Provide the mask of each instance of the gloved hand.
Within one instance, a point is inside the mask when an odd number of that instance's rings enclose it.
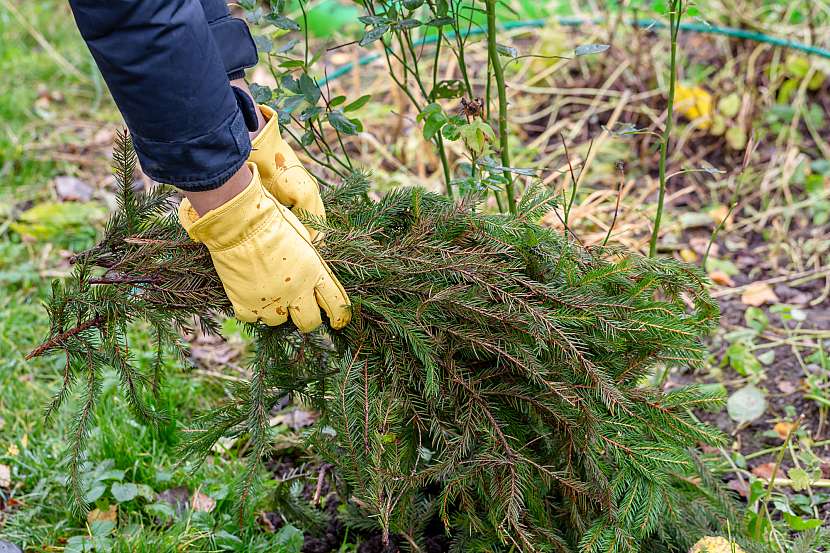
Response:
[[[255,163],[259,170],[264,187],[282,204],[290,207],[297,216],[304,211],[317,218],[325,219],[325,212],[317,181],[303,166],[290,146],[280,135],[278,118],[276,112],[267,106],[259,105],[260,110],[268,123],[252,141],[252,151],[248,160]],[[319,232],[311,228],[307,228],[313,241]]]
[[[351,319],[350,302],[344,289],[311,243],[308,232],[294,215],[264,188],[256,165],[248,163],[254,178],[245,190],[223,205],[199,217],[186,198],[179,206],[179,220],[192,239],[207,246],[217,272],[239,320],[246,322],[261,321],[273,327],[286,322],[289,316],[301,332],[310,332],[321,324],[321,308],[327,312],[332,328],[343,328]]]

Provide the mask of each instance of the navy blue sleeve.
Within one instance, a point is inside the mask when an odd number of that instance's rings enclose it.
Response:
[[[226,0],[201,0],[207,21],[224,62],[226,71],[230,80],[243,78],[245,69],[255,66],[258,60],[256,47],[247,24],[242,20],[231,17]]]
[[[174,185],[185,190],[210,190],[226,182],[245,162],[251,149],[246,122],[228,78],[227,63],[215,41],[207,14],[217,15],[218,3],[193,0],[69,0],[77,24],[130,130],[142,168],[153,180]],[[226,16],[219,14],[214,23]]]

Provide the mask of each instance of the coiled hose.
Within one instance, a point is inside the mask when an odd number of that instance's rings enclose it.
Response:
[[[797,41],[767,35],[756,31],[711,25],[704,23],[680,23],[680,30],[686,32],[718,35],[772,45],[798,51],[830,60],[830,50],[815,46],[811,46]],[[349,73],[357,66],[365,66],[379,58],[381,54],[373,53],[362,57],[356,62],[349,62],[339,67],[325,78],[318,81],[321,86],[326,83],[337,79]],[[533,19],[529,20],[507,22],[502,24],[501,28],[505,30],[528,28],[540,28],[550,23],[548,19]],[[576,17],[558,17],[558,24],[565,26],[578,27],[583,25],[600,23],[602,20]],[[659,29],[668,27],[664,22],[652,19],[637,19],[626,21],[628,25],[648,29]],[[426,45],[435,43],[438,39],[438,35],[432,35],[415,42],[416,46]],[[467,31],[464,36],[474,36],[487,33],[485,29],[478,28]],[[455,33],[445,33],[445,37],[453,37]]]

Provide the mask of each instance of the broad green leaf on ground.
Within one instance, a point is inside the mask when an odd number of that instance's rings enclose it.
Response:
[[[749,385],[733,393],[729,398],[727,402],[727,410],[730,417],[735,421],[739,423],[747,423],[756,420],[762,416],[766,410],[767,402],[763,391],[753,385]]]
[[[803,519],[795,515],[786,512],[782,512],[783,518],[792,529],[796,531],[803,531],[818,528],[822,525],[822,519]]]
[[[742,376],[759,376],[764,372],[761,364],[750,348],[749,344],[743,341],[736,341],[729,346],[726,351],[726,358],[730,367]]]
[[[801,491],[805,490],[810,486],[812,479],[804,468],[796,467],[790,469],[788,472],[788,476],[792,481],[792,487],[794,491]]]
[[[764,311],[758,307],[750,306],[747,309],[744,315],[747,326],[759,332],[763,332],[769,325],[769,321],[768,317]]]
[[[275,541],[278,545],[283,545],[285,549],[285,553],[299,553],[303,547],[304,539],[302,531],[290,524],[288,524],[278,531]]]
[[[159,502],[146,505],[144,508],[147,513],[162,519],[169,519],[175,517],[175,512],[173,508],[168,504]]]
[[[113,497],[117,502],[121,503],[133,500],[139,494],[138,487],[133,483],[121,483],[117,482],[112,484],[111,491]]]
[[[93,503],[103,496],[103,495],[106,490],[106,486],[101,483],[96,483],[91,487],[89,491],[85,494],[84,499],[87,503]]]
[[[732,93],[720,99],[717,105],[717,110],[724,116],[728,118],[734,118],[738,114],[741,104],[740,96],[736,93]]]
[[[73,233],[90,232],[90,224],[102,221],[107,213],[105,208],[97,202],[81,203],[47,202],[37,205],[23,212],[19,217],[17,221],[10,224],[10,228],[19,234],[33,238],[40,241],[52,241]]]

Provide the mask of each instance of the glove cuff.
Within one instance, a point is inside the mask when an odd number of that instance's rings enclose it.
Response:
[[[193,241],[200,242],[191,233],[191,229],[195,222],[199,219],[199,215],[193,207],[188,199],[184,198],[178,206],[178,216],[180,224],[188,234]]]
[[[268,193],[262,185],[258,170],[254,164],[247,163],[253,175],[251,183],[239,194],[224,204],[194,219],[195,212],[187,199],[183,200],[179,208],[179,221],[194,241],[203,243],[213,252],[230,249],[254,237],[266,226],[279,226],[284,222],[283,210],[287,209]]]
[[[266,105],[257,105],[258,108],[267,122],[256,137],[251,140],[252,148],[251,158],[257,155],[257,151],[264,150],[274,151],[274,143],[282,139],[280,134],[278,117],[276,111]]]

